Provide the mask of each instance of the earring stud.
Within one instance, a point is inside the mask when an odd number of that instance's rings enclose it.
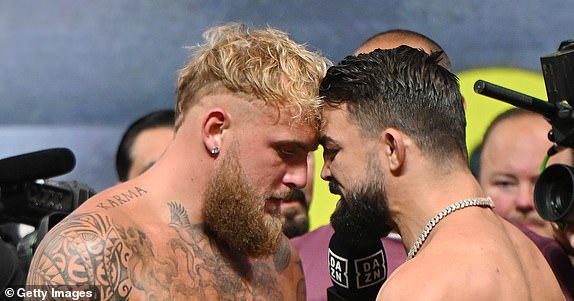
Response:
[[[216,146],[213,146],[210,151],[211,154],[214,155],[218,154],[220,152],[220,148]]]

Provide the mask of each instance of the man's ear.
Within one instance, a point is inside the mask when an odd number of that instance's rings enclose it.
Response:
[[[218,154],[222,144],[222,137],[224,130],[228,128],[230,123],[229,114],[223,109],[219,108],[215,108],[206,113],[203,123],[202,132],[203,142],[206,149],[209,153],[213,155],[217,155]]]
[[[403,133],[393,128],[389,128],[384,131],[382,139],[385,151],[384,156],[387,158],[390,171],[395,174],[399,173],[404,163],[405,158],[406,148]]]
[[[461,95],[461,98],[463,105],[464,110],[466,113],[467,109],[467,103],[465,98],[463,98],[465,97]]]

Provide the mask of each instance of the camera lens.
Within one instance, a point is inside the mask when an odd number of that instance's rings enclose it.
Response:
[[[574,222],[574,168],[561,164],[556,164],[550,166],[541,174],[536,183],[534,193],[534,199],[535,207],[542,218],[549,221]]]

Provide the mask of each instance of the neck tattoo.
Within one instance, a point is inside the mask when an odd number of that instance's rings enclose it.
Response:
[[[423,231],[409,251],[407,260],[413,258],[417,253],[422,246],[425,241],[430,233],[438,223],[442,219],[453,212],[466,207],[474,206],[494,208],[494,204],[490,198],[472,198],[468,199],[465,199],[452,204],[443,210],[428,222],[425,226]]]

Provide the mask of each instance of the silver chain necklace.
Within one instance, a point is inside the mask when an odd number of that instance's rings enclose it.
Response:
[[[425,241],[430,233],[438,223],[442,219],[453,212],[466,207],[475,206],[495,208],[492,201],[489,196],[489,198],[471,198],[462,200],[452,204],[443,210],[428,222],[425,226],[423,231],[409,251],[407,259],[412,259],[417,253],[422,246]]]

